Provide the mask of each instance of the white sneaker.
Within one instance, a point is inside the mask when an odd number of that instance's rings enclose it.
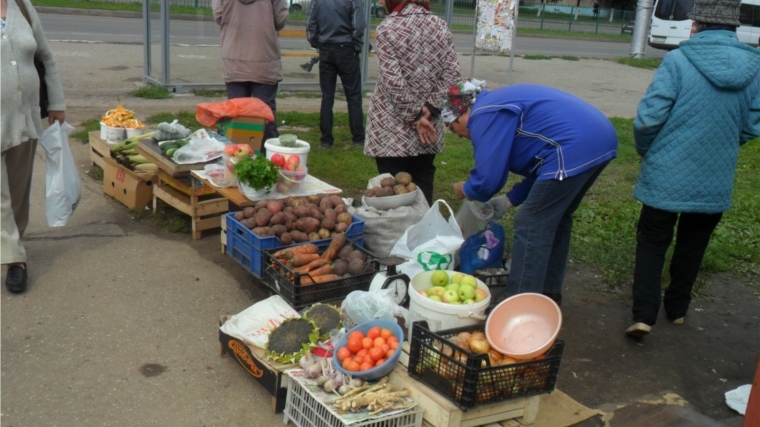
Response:
[[[672,321],[671,323],[675,325],[683,325],[685,320],[685,319],[683,316]]]
[[[647,335],[651,332],[652,328],[651,326],[641,322],[637,322],[630,325],[625,331],[628,336],[637,337],[642,337]]]

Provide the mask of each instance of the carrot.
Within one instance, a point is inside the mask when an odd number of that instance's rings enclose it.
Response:
[[[294,256],[293,252],[289,250],[283,250],[285,251],[280,251],[275,254],[275,257],[280,260],[284,259],[285,261],[282,262],[286,262]],[[281,255],[279,256],[276,255]]]
[[[294,273],[299,273],[304,274],[317,269],[327,264],[326,260],[318,258],[306,265],[297,268],[293,268],[292,271]]]
[[[299,267],[310,263],[311,262],[320,258],[319,254],[299,254],[294,256],[288,261],[289,267]]]
[[[308,285],[327,282],[340,279],[340,277],[334,274],[328,274],[310,278],[306,276],[301,277],[301,285]]]
[[[273,255],[277,258],[283,258],[286,251],[290,251],[293,255],[302,254],[315,254],[318,252],[318,248],[315,244],[307,243],[309,244],[304,244],[287,248],[277,252]]]
[[[342,248],[346,242],[346,238],[345,233],[340,233],[334,237],[328,248],[321,257],[328,261],[332,261],[332,260]]]
[[[320,276],[333,273],[332,272],[332,267],[329,263],[319,268],[309,272],[308,275],[312,277]]]

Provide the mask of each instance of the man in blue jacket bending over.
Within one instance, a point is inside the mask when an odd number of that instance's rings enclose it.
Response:
[[[585,194],[609,162],[617,156],[617,137],[615,129],[602,112],[577,97],[553,88],[529,84],[501,88],[490,92],[484,91],[471,82],[464,82],[450,88],[442,113],[443,120],[455,134],[471,140],[474,148],[475,165],[468,181],[453,184],[456,197],[491,203],[498,219],[514,206],[521,206],[514,216],[514,232],[513,255],[505,297],[527,292],[542,293],[561,304],[561,291],[569,248],[574,214]],[[504,195],[493,198],[505,185],[509,172],[526,177]]]

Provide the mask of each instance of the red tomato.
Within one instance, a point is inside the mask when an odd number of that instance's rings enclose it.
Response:
[[[346,346],[351,353],[355,353],[361,350],[362,348],[362,341],[361,339],[357,337],[352,337],[354,338],[349,338],[348,342]]]
[[[364,363],[363,362],[363,357],[355,356],[351,359],[358,364]]]
[[[368,350],[363,348],[357,352],[356,355],[358,357],[363,358],[368,354]]]
[[[382,348],[378,347],[373,347],[369,352],[369,356],[375,361],[377,361],[384,358],[385,356],[385,352],[383,352]]]
[[[377,360],[375,366],[377,367],[382,365],[386,360],[384,357],[383,359]]]
[[[374,365],[375,362],[369,354],[367,354],[363,359],[363,363],[370,363]]]
[[[396,350],[388,350],[387,354],[386,355],[387,358],[391,358],[395,351]]]
[[[380,347],[385,344],[386,344],[385,339],[381,337],[379,337],[374,340],[374,346],[376,347]]]
[[[361,363],[359,371],[363,371],[368,370],[374,368],[374,364],[372,363],[366,362],[362,364]]]
[[[389,337],[386,341],[389,345],[393,342],[397,343],[397,344],[399,343],[399,339],[394,336]]]
[[[381,337],[387,340],[389,338],[393,336],[394,336],[391,330],[387,329],[382,329],[380,332],[380,337]]]
[[[350,357],[348,357],[344,359],[342,363],[342,368],[346,370],[348,370],[348,367],[351,362],[352,362],[352,358]]]
[[[348,338],[350,339],[354,337],[359,337],[357,338],[362,339],[365,337],[363,333],[360,331],[354,331],[350,333]]]
[[[391,341],[390,344],[390,349],[395,350],[398,346],[399,345],[398,341]]]
[[[338,360],[342,362],[345,359],[351,355],[349,349],[345,347],[343,347],[338,350],[337,355]]]
[[[369,338],[370,337],[366,337],[362,339],[362,346],[363,348],[368,350],[373,347],[373,339]]]
[[[387,344],[382,344],[384,345],[380,346],[382,348],[383,352],[387,353],[388,351],[389,349],[390,351],[390,346]]]
[[[368,337],[374,340],[376,338],[380,336],[381,328],[379,327],[373,327],[368,331],[367,336]]]
[[[353,361],[349,363],[347,368],[346,369],[346,370],[354,372],[358,371],[361,369],[361,365],[358,363],[354,361]]]

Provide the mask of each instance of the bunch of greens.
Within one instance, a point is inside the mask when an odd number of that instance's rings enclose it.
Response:
[[[279,169],[270,161],[264,155],[246,158],[239,161],[234,167],[238,180],[257,190],[265,189],[268,193],[271,188],[275,186],[279,178]]]

